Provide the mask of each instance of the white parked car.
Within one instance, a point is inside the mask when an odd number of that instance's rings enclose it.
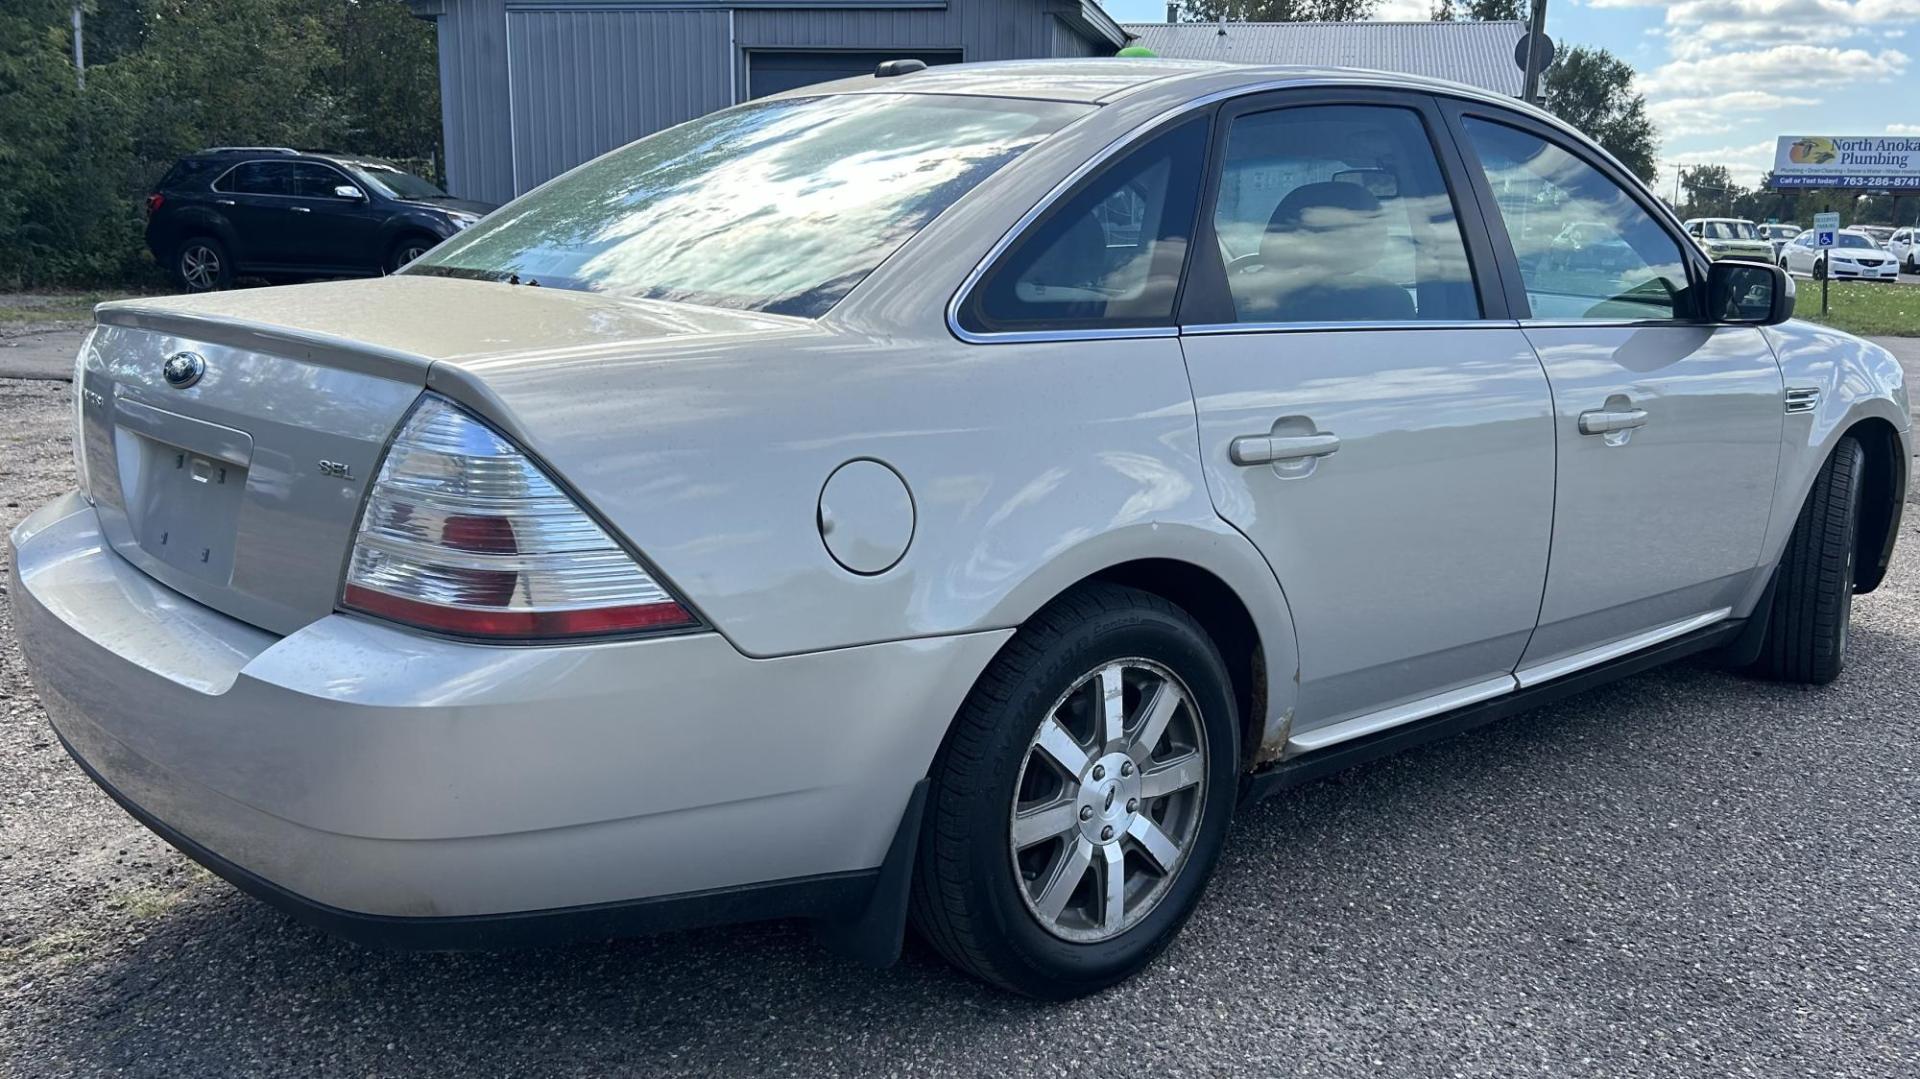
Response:
[[[1753,260],[1765,262],[1772,259],[1771,243],[1761,235],[1754,223],[1745,219],[1725,218],[1700,218],[1686,220],[1685,229],[1711,258]]]
[[[1770,223],[1756,226],[1758,234],[1770,244],[1773,259],[1777,261],[1785,245],[1797,236],[1803,230],[1797,225],[1782,223]]]
[[[1906,227],[1895,231],[1886,246],[1889,253],[1893,255],[1902,272],[1912,274],[1920,274],[1920,228]]]
[[[827,84],[745,103],[639,140],[550,181],[386,278],[107,303],[79,356],[74,388],[78,485],[13,530],[8,597],[21,648],[55,730],[82,766],[139,820],[246,891],[344,935],[446,947],[617,933],[742,918],[806,917],[845,951],[888,962],[910,920],[945,957],[988,982],[1047,998],[1093,992],[1149,963],[1194,911],[1243,801],[1671,659],[1700,652],[1771,679],[1823,684],[1844,669],[1851,601],[1885,576],[1914,451],[1903,369],[1884,348],[1792,319],[1793,281],[1769,263],[1711,262],[1635,175],[1563,122],[1502,95],[1402,75],[1133,59],[960,65]],[[1220,236],[1257,235],[1232,272]],[[1588,258],[1553,258],[1577,221]]]
[[[1869,235],[1859,229],[1843,229],[1836,236],[1836,246],[1829,251],[1816,247],[1817,231],[1804,231],[1785,247],[1778,264],[1790,273],[1810,276],[1817,279],[1827,276],[1830,262],[1832,279],[1897,281],[1899,267],[1894,256],[1877,245]]]

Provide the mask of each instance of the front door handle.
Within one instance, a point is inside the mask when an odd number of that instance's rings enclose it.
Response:
[[[1584,435],[1604,435],[1636,429],[1646,424],[1649,415],[1643,408],[1593,410],[1579,414],[1578,423],[1580,432]]]
[[[1233,439],[1229,447],[1229,457],[1235,465],[1250,466],[1325,457],[1339,450],[1340,439],[1330,432],[1303,436],[1244,436]]]
[[[230,206],[235,205],[235,201],[231,199],[219,198],[221,199],[212,200],[218,205]]]
[[[310,208],[301,206],[293,206],[288,208],[293,212],[300,213],[309,213],[311,212]]]

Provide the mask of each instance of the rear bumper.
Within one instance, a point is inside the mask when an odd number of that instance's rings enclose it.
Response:
[[[146,825],[238,886],[346,935],[444,947],[774,916],[834,914],[862,896],[961,699],[1008,632],[882,644],[772,660],[746,659],[717,634],[541,648],[483,646],[438,640],[352,617],[331,615],[280,638],[200,606],[144,576],[103,544],[92,509],[76,494],[41,509],[15,529],[10,571],[18,637],[54,728],[90,775]]]

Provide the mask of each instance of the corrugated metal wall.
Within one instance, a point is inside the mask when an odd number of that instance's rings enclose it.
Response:
[[[512,181],[517,191],[525,191],[572,166],[645,135],[729,105],[734,101],[729,25],[731,12],[723,10],[511,10],[506,13],[512,124]]]
[[[746,74],[751,50],[958,50],[966,61],[1107,54],[1111,49],[1085,38],[1057,13],[1079,10],[1077,0],[951,0],[945,7],[885,8],[669,8],[658,2],[624,6],[617,0],[445,0],[437,15],[448,186],[458,196],[501,202],[606,149],[747,97]]]
[[[437,20],[446,168],[449,191],[463,197],[499,202],[514,196],[510,155],[511,135],[507,89],[506,0],[450,0],[447,13]]]

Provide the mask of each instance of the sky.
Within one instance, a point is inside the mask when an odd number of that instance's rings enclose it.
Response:
[[[1678,166],[1706,163],[1726,164],[1737,183],[1753,186],[1771,166],[1777,135],[1920,135],[1920,60],[1909,54],[1920,53],[1920,0],[1548,0],[1547,33],[1563,46],[1580,44],[1604,47],[1630,64],[1660,132],[1663,193],[1669,193]],[[1104,7],[1119,21],[1163,21],[1166,0],[1102,0]],[[1431,9],[1431,0],[1381,0],[1376,18],[1423,19]]]

